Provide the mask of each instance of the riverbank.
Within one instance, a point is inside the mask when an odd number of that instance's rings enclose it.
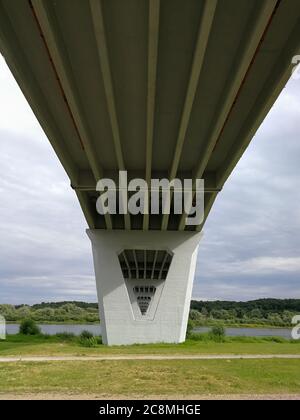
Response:
[[[235,327],[231,328],[226,325],[225,330],[226,336],[239,336],[260,337],[269,336],[267,337],[277,336],[289,339],[291,338],[291,328],[259,328],[255,327],[251,328],[241,327],[239,328]],[[83,330],[89,331],[91,333],[96,336],[101,335],[101,328],[100,324],[38,324],[42,333],[49,335],[54,335],[58,333],[70,333],[79,336]],[[17,334],[19,331],[19,324],[7,324],[6,328],[7,334]],[[199,333],[205,333],[209,331],[212,327],[194,327],[192,332]]]
[[[144,354],[166,354],[170,355],[179,354],[281,354],[300,354],[300,340],[288,340],[278,337],[226,337],[211,339],[208,334],[199,334],[193,335],[193,339],[189,339],[180,344],[154,344],[122,346],[107,346],[94,342],[92,347],[87,347],[76,337],[68,335],[56,336],[26,336],[18,334],[7,336],[6,340],[0,341],[0,357],[13,356],[87,356],[100,355],[104,354],[119,355],[129,354],[133,355]]]

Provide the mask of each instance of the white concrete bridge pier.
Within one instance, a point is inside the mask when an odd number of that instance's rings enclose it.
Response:
[[[171,231],[162,232],[156,231],[115,231],[87,230],[92,243],[93,253],[103,342],[109,345],[164,342],[173,343],[183,342],[185,338],[199,241],[202,233]]]

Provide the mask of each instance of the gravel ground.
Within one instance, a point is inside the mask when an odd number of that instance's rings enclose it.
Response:
[[[144,355],[141,354],[137,355],[125,355],[81,356],[29,356],[7,357],[0,357],[0,363],[23,362],[36,362],[59,361],[90,361],[113,360],[213,360],[244,359],[300,359],[300,355],[290,354],[245,354],[235,355],[229,354],[211,355],[207,354],[199,355],[150,355],[152,354]]]

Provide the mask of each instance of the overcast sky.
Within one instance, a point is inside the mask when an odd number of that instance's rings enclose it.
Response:
[[[193,295],[196,299],[210,299],[247,300],[265,297],[300,298],[300,80],[290,80],[217,199],[207,221],[200,246]],[[75,195],[69,185],[68,179],[49,143],[0,55],[0,303],[37,303],[41,301],[75,300],[96,301],[96,292],[90,244],[85,232],[86,224]]]

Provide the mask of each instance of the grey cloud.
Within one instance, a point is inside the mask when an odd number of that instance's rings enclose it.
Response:
[[[300,107],[300,81],[290,81],[258,132],[216,201],[204,229],[204,237],[201,241],[193,295],[197,298],[246,300],[262,297],[300,297],[300,253],[300,195],[298,187],[300,180],[300,131],[299,127]],[[76,197],[58,160],[14,81],[0,59],[0,279],[0,303],[8,302],[16,303],[74,299],[96,301],[96,292],[90,244],[85,232],[86,225]]]
[[[300,83],[291,80],[265,120],[219,196],[206,223],[203,241],[200,246],[194,293],[199,298],[225,298],[246,300],[250,298],[274,296],[281,297],[300,297],[300,270],[299,262],[300,236],[300,194],[298,188],[300,181],[299,161],[300,157],[300,131],[299,127],[300,107]]]

